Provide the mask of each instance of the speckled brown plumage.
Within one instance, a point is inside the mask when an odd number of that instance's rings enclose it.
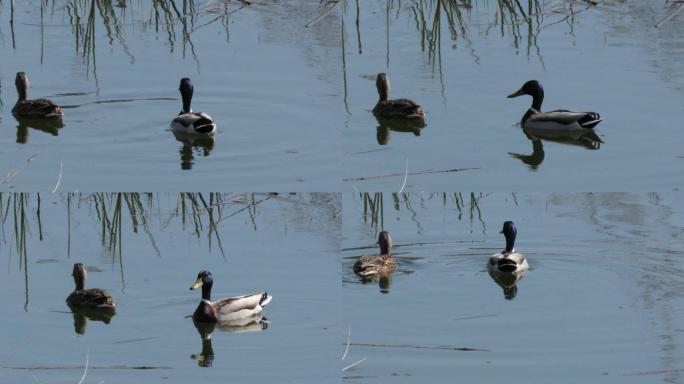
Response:
[[[391,237],[387,231],[382,231],[379,235],[378,242],[380,249],[380,255],[373,255],[363,256],[353,265],[353,272],[362,277],[372,277],[393,272],[396,267],[396,261],[390,254],[392,243]]]
[[[28,97],[29,81],[27,75],[23,72],[18,72],[15,79],[15,85],[17,90],[18,96],[17,102],[11,112],[16,116],[34,118],[61,118],[63,114],[61,107],[47,99],[39,99],[29,100]]]
[[[97,288],[90,288],[72,292],[67,298],[67,302],[70,306],[82,308],[112,308],[115,306],[115,302],[113,298],[106,290]]]
[[[18,101],[12,109],[12,114],[23,117],[61,117],[63,114],[61,107],[46,99],[36,99],[34,100],[30,100]]]
[[[389,77],[383,73],[377,74],[376,85],[379,95],[379,100],[372,111],[376,116],[390,118],[424,118],[425,115],[422,107],[412,100],[408,99],[398,99],[390,100],[388,99],[390,87]]]
[[[73,269],[72,275],[74,278],[76,288],[66,299],[67,304],[71,307],[78,308],[102,309],[113,310],[116,304],[114,299],[106,290],[98,288],[85,289],[86,275],[86,270],[82,263],[75,263]]]

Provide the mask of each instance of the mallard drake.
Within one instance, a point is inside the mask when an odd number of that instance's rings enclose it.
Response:
[[[198,273],[197,280],[190,288],[192,290],[202,287],[202,299],[193,315],[193,320],[201,322],[229,322],[258,315],[271,300],[272,296],[265,292],[235,297],[225,298],[212,302],[211,299],[211,290],[213,283],[213,275],[208,271],[204,270]]]
[[[11,112],[16,116],[31,118],[61,118],[63,114],[61,107],[55,104],[51,101],[47,99],[39,99],[29,100],[28,98],[29,80],[25,72],[17,72],[15,79],[15,84],[18,95],[18,99]]]
[[[506,221],[503,225],[503,230],[499,233],[503,233],[506,239],[506,249],[491,256],[488,263],[488,272],[497,274],[500,273],[517,274],[525,272],[530,268],[524,255],[515,251],[514,244],[517,233],[517,229],[512,221]]]
[[[540,83],[535,80],[529,80],[519,90],[509,95],[508,98],[512,98],[524,95],[529,95],[533,97],[532,105],[524,115],[521,120],[521,126],[532,133],[536,130],[538,132],[547,132],[556,131],[556,135],[573,132],[578,130],[583,131],[591,130],[602,121],[599,114],[595,112],[579,112],[567,110],[558,110],[546,112],[541,112],[541,108],[544,96],[544,91]]]
[[[425,115],[423,110],[418,104],[411,100],[407,99],[402,99],[388,100],[390,85],[388,76],[384,73],[378,73],[376,80],[376,85],[379,95],[379,99],[372,112],[377,116],[388,118],[424,118]]]
[[[215,134],[217,127],[212,117],[203,112],[193,112],[191,108],[191,104],[194,88],[193,84],[189,78],[183,78],[180,82],[179,90],[181,94],[183,103],[183,108],[179,114],[172,121],[170,125],[173,131],[196,134],[211,135]]]
[[[85,268],[81,262],[74,264],[72,275],[76,286],[74,291],[67,297],[66,302],[70,307],[79,308],[84,308],[108,310],[114,310],[116,304],[114,299],[106,290],[98,288],[85,288],[85,285],[87,276]]]
[[[381,231],[378,238],[378,242],[380,249],[380,255],[375,255],[363,256],[354,264],[353,269],[354,273],[361,277],[368,278],[384,275],[392,272],[396,267],[396,261],[392,256],[390,252],[392,245],[391,237],[387,231]]]

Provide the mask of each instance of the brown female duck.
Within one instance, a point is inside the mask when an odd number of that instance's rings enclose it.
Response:
[[[380,249],[380,254],[376,255],[362,256],[353,266],[354,273],[365,278],[369,278],[390,273],[396,268],[396,261],[390,253],[392,242],[390,235],[387,231],[381,231],[379,235],[378,242]]]
[[[388,76],[384,73],[378,73],[376,80],[376,85],[379,95],[379,99],[372,112],[377,116],[388,118],[424,118],[425,115],[423,110],[420,105],[409,99],[400,99],[388,100],[390,85]]]
[[[11,112],[16,116],[27,118],[61,118],[63,114],[61,107],[46,99],[39,99],[29,100],[28,97],[29,81],[25,72],[18,72],[15,79],[15,84],[17,89],[18,97],[17,102]]]
[[[106,290],[98,288],[85,288],[86,278],[86,271],[82,263],[74,264],[72,275],[73,275],[76,287],[74,291],[67,297],[66,302],[70,307],[79,308],[101,309],[114,310],[116,304],[114,299]]]

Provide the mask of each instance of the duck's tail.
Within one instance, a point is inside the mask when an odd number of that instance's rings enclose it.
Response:
[[[272,299],[272,296],[270,295],[266,292],[264,292],[261,296],[259,304],[261,307],[265,307]]]
[[[587,129],[592,129],[599,124],[602,120],[599,114],[594,112],[587,112],[586,115],[579,119],[578,122],[581,127]]]

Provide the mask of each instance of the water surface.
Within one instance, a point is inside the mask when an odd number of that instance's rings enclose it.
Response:
[[[259,383],[282,382],[283,376],[302,383],[338,382],[338,322],[339,274],[337,266],[340,198],[334,195],[205,194],[157,194],[40,195],[40,206],[37,194],[1,195],[3,212],[2,243],[0,258],[5,266],[0,284],[1,314],[0,382],[78,382],[83,374],[87,355],[89,368],[85,382],[160,382],[179,383],[226,380]],[[208,349],[189,318],[200,300],[200,292],[188,290],[201,269],[209,269],[214,276],[213,299],[265,290],[274,297],[263,313],[269,322],[267,328],[247,327],[213,331]],[[118,301],[117,313],[108,323],[90,320],[78,334],[73,317],[64,301],[74,285],[71,275],[73,262],[82,262],[89,268],[88,286],[106,288]],[[210,358],[198,359],[201,354],[213,350]]]
[[[366,201],[359,195],[344,195],[343,284],[343,325],[351,328],[351,345],[343,366],[367,357],[363,363],[343,373],[343,382],[384,383],[446,382],[456,377],[465,382],[574,382],[631,383],[682,382],[682,333],[684,265],[681,258],[682,215],[681,194],[416,194],[371,196]],[[517,294],[510,300],[485,270],[488,256],[504,248],[504,238],[499,232],[504,220],[514,220],[519,230],[515,248],[527,256],[531,268],[517,284]],[[358,256],[376,253],[374,243],[381,228],[392,233],[398,265],[388,292],[383,294],[377,284],[362,284],[350,269]],[[347,342],[348,329],[341,330],[342,349]]]
[[[62,167],[61,190],[113,191],[130,190],[173,191],[200,190],[278,190],[317,191],[336,190],[339,183],[340,135],[331,120],[342,121],[338,80],[329,76],[328,55],[339,53],[339,27],[320,22],[307,29],[303,26],[321,11],[318,2],[281,1],[277,2],[253,1],[251,7],[238,2],[162,1],[47,1],[30,1],[10,2],[0,4],[0,146],[0,171],[4,175],[32,156],[36,156],[9,184],[20,190],[53,190]],[[16,99],[14,76],[18,71],[27,71],[31,82],[30,97],[49,97],[66,109],[62,128],[20,124],[10,113]],[[167,129],[171,120],[181,109],[178,87],[180,77],[191,77],[195,85],[193,110],[208,112],[218,122],[218,133],[212,141],[177,138]]]
[[[408,167],[407,189],[436,191],[459,189],[458,185],[475,186],[475,190],[578,191],[654,190],[671,189],[682,185],[681,127],[684,81],[681,61],[684,56],[681,14],[656,29],[654,25],[677,5],[660,1],[602,1],[597,7],[587,7],[587,1],[469,1],[470,8],[451,1],[420,0],[416,1],[347,1],[344,15],[345,61],[342,74],[346,89],[346,117],[343,127],[345,185],[352,190],[400,190]],[[597,110],[605,120],[596,129],[600,143],[575,139],[531,141],[517,124],[531,103],[530,97],[505,98],[529,79],[538,79],[546,89],[543,109]],[[425,129],[408,130],[379,123],[370,112],[378,98],[374,82],[378,72],[386,72],[392,81],[391,98],[409,97],[421,104],[427,113]]]

